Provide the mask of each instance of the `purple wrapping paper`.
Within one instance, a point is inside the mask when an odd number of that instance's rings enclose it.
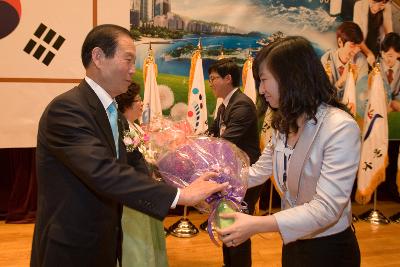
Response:
[[[214,171],[218,173],[218,176],[210,179],[219,183],[229,182],[226,192],[214,194],[195,207],[204,212],[212,212],[221,199],[227,199],[239,205],[243,199],[247,188],[247,183],[249,163],[249,159],[246,153],[228,141],[212,137],[189,137],[185,143],[174,150],[166,153],[160,157],[157,163],[158,169],[162,177],[167,183],[180,188],[185,187],[196,179],[205,172]]]

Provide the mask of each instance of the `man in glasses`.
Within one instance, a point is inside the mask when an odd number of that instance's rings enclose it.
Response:
[[[232,59],[222,59],[211,65],[208,70],[209,76],[209,81],[215,97],[224,99],[218,110],[217,117],[213,123],[209,128],[209,134],[215,137],[220,137],[233,143],[249,155],[250,164],[256,163],[260,155],[256,108],[252,100],[239,89],[241,72],[240,69]],[[224,265],[227,267],[237,266],[244,267],[251,266],[251,242],[250,239],[236,247],[229,247],[223,246],[223,251]],[[256,203],[259,197],[262,185],[249,189],[246,193],[244,200],[248,205],[249,214],[253,214]],[[204,231],[207,226],[207,220],[200,226]]]

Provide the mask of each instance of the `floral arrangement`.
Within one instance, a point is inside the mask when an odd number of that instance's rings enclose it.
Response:
[[[141,127],[134,126],[129,130],[123,132],[123,141],[126,147],[127,152],[132,152],[137,149],[143,156],[148,163],[154,165],[159,156],[173,149],[180,144],[185,143],[187,137],[193,134],[189,123],[185,120],[174,121],[164,117],[155,117],[150,124],[141,125]]]
[[[148,139],[144,144],[145,146],[144,151],[151,154],[151,159],[154,164],[159,158],[159,157],[167,152],[172,150],[181,144],[186,142],[187,137],[192,135],[193,133],[189,124],[186,120],[174,121],[170,119],[163,117],[155,117],[150,124],[142,126],[142,128],[146,134]],[[146,160],[149,161],[149,159],[145,156]]]
[[[247,205],[242,201],[246,191],[249,166],[249,159],[247,154],[231,143],[225,140],[206,136],[193,136],[193,131],[189,123],[185,120],[176,121],[163,117],[156,117],[150,123],[131,131],[125,131],[123,140],[128,151],[139,150],[147,161],[154,179],[163,181],[178,188],[186,187],[204,173],[211,171],[216,172],[217,176],[210,179],[215,182],[220,183],[228,182],[229,184],[226,190],[209,196],[206,200],[195,206],[199,211],[210,213],[208,221],[208,232],[211,239],[217,246],[218,244],[212,230],[212,223],[220,227],[225,227],[234,221],[223,219],[219,215],[225,212],[240,211],[245,210]]]
[[[186,187],[204,173],[211,171],[216,172],[217,176],[209,180],[219,183],[228,182],[228,186],[223,192],[219,192],[209,196],[206,200],[195,206],[198,209],[202,212],[210,213],[208,221],[208,232],[211,239],[217,246],[218,244],[212,231],[212,224],[216,224],[220,228],[226,227],[234,221],[224,219],[219,216],[221,213],[246,210],[246,204],[242,202],[247,188],[247,182],[249,167],[249,159],[246,153],[241,150],[231,142],[225,140],[212,137],[200,136],[193,136],[191,137],[186,137],[185,141],[174,147],[170,146],[168,150],[161,153],[156,162],[159,174],[165,182],[179,188]]]
[[[154,161],[152,152],[149,148],[149,142],[150,138],[149,135],[144,132],[142,132],[138,129],[134,128],[132,130],[128,130],[124,131],[123,136],[123,141],[126,147],[127,152],[132,152],[136,150],[136,149],[143,154],[144,158],[149,162],[153,162]]]

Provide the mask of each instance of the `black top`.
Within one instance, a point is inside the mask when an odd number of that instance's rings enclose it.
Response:
[[[370,10],[369,9],[368,22],[368,33],[365,42],[367,47],[372,51],[375,56],[378,56],[380,51],[380,45],[379,34],[380,28],[383,22],[383,10],[382,10],[375,14],[372,14]]]

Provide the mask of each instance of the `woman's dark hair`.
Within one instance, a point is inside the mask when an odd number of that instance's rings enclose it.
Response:
[[[120,35],[124,35],[132,38],[131,33],[126,29],[120,26],[111,24],[104,24],[96,27],[91,30],[86,37],[82,46],[81,55],[82,62],[84,67],[87,68],[92,60],[91,55],[93,48],[97,47],[101,48],[107,58],[112,58],[115,54],[118,43],[117,44],[117,39]]]
[[[132,82],[129,86],[127,92],[123,93],[124,94],[119,95],[115,98],[118,104],[118,108],[120,111],[120,112],[124,113],[127,108],[131,106],[134,101],[136,96],[138,95],[140,91],[140,87],[138,83]]]
[[[391,48],[397,52],[399,53],[400,51],[400,36],[398,33],[392,32],[386,35],[381,45],[381,50],[385,52],[386,52]]]
[[[256,83],[260,83],[259,71],[262,64],[266,65],[278,83],[280,96],[278,109],[274,110],[272,118],[272,127],[282,133],[297,132],[298,130],[297,119],[305,113],[307,120],[312,119],[317,122],[316,115],[319,106],[323,103],[336,107],[349,112],[346,106],[338,100],[336,88],[330,82],[323,67],[310,42],[303,37],[295,36],[280,39],[264,47],[256,56],[253,66],[253,73]]]

